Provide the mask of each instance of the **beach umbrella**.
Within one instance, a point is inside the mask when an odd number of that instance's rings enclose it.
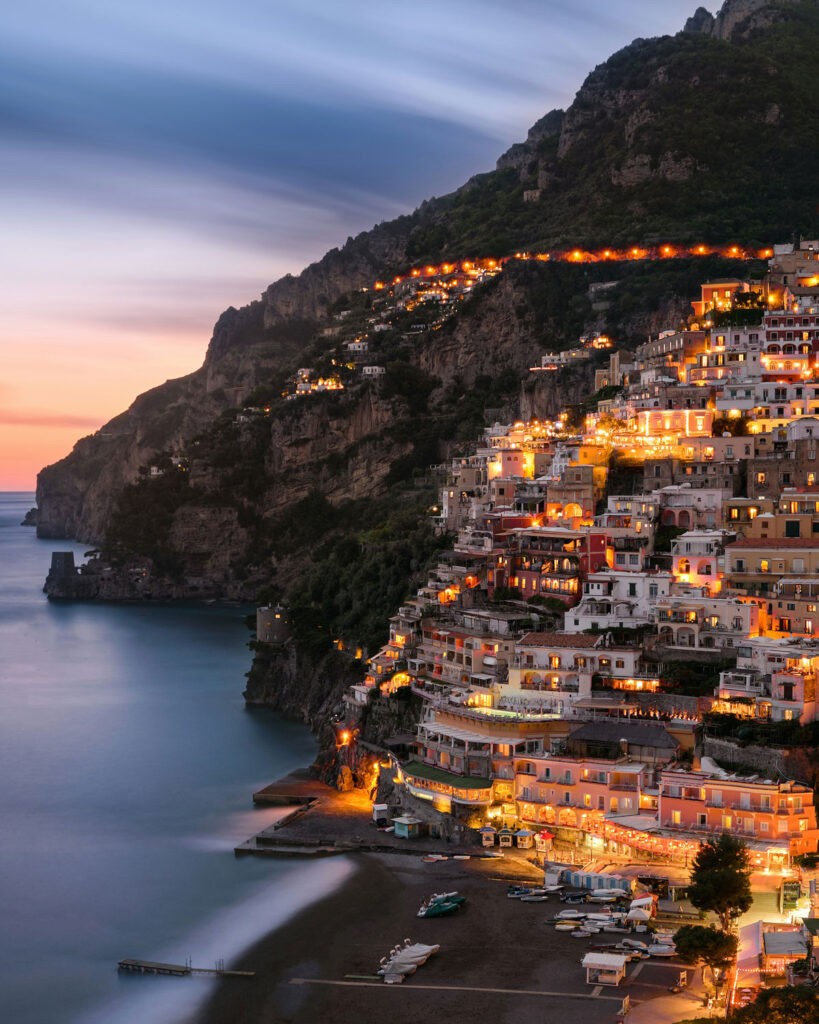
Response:
[[[631,902],[631,908],[641,907],[645,908],[653,906],[654,901],[654,896],[647,896],[633,899]]]
[[[627,916],[627,920],[645,922],[651,920],[651,915],[648,911],[641,907],[633,907],[629,912]]]

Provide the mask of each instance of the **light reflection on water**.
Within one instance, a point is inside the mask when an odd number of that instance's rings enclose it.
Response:
[[[321,887],[336,885],[346,869],[339,861],[300,865],[232,856],[233,846],[275,819],[278,809],[252,810],[252,791],[313,759],[315,746],[305,728],[244,707],[241,692],[249,660],[243,609],[50,604],[40,592],[53,549],[84,551],[84,545],[36,540],[33,530],[18,526],[31,497],[0,495],[0,901],[0,1019],[22,1024],[67,1024],[76,1020],[169,1021],[190,1007],[177,1008],[181,990],[164,979],[119,979],[114,966],[121,957],[191,956],[207,965],[217,958],[229,958],[273,925],[291,899],[294,906]],[[185,978],[184,998],[207,988]],[[132,1002],[151,999],[151,1009],[133,1010]]]

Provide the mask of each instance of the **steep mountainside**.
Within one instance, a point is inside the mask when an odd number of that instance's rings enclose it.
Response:
[[[502,255],[524,248],[702,240],[770,243],[817,230],[816,190],[819,142],[809,113],[814,55],[819,49],[819,3],[728,0],[716,20],[701,9],[678,36],[634,42],[591,73],[568,110],[550,112],[499,161],[497,171],[476,177],[448,197],[428,201],[412,214],[365,232],[294,277],[286,276],[245,308],[227,310],[217,322],[202,369],[148,393],[38,478],[39,534],[105,544],[124,564],[151,563],[165,582],[155,593],[188,597],[192,592],[250,597],[265,583],[289,592],[322,564],[322,544],[355,531],[360,552],[382,550],[360,534],[381,529],[397,509],[422,509],[435,499],[425,469],[472,440],[486,415],[514,415],[521,407],[520,377],[544,349],[565,348],[585,329],[606,329],[626,348],[682,312],[699,279],[738,269],[721,261],[577,267],[563,264],[511,263],[432,329],[415,336],[397,322],[373,343],[372,360],[387,368],[381,383],[350,382],[346,390],[287,402],[279,398],[286,378],[300,366],[334,368],[343,357],[341,342],[378,315],[375,293],[359,291],[417,261]],[[591,366],[577,379],[525,390],[526,412],[552,413],[570,388],[578,395],[591,389]],[[604,303],[592,304],[595,283],[609,285]]]

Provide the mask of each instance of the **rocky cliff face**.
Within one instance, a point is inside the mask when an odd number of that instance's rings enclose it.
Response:
[[[678,37],[637,41],[593,71],[566,112],[552,111],[533,125],[526,140],[501,156],[496,173],[476,177],[452,195],[424,203],[416,212],[358,235],[295,277],[285,277],[244,308],[226,310],[215,326],[202,369],[150,391],[93,436],[80,441],[68,457],[42,471],[38,480],[39,534],[45,537],[76,537],[93,544],[102,542],[120,493],[162,452],[180,453],[227,410],[241,406],[251,392],[297,366],[304,352],[330,323],[331,308],[342,296],[418,259],[479,256],[523,247],[635,243],[656,238],[775,241],[800,230],[813,237],[816,226],[815,173],[819,144],[805,114],[805,87],[819,42],[819,10],[813,0],[766,4],[760,0],[727,0],[715,18],[701,8]],[[306,418],[301,439],[287,436],[290,427],[273,425],[264,472],[276,476],[275,487],[260,487],[273,510],[305,491],[312,471],[332,500],[369,494],[383,477],[379,447],[394,423],[394,412],[374,397],[335,413]],[[523,371],[543,348],[559,347],[549,325],[537,314],[540,284],[507,276],[477,314],[466,306],[456,323],[414,347],[412,362],[444,385],[459,379],[463,387],[504,367]],[[195,473],[212,502],[214,487],[227,476],[200,462]],[[181,523],[174,538],[188,536]]]

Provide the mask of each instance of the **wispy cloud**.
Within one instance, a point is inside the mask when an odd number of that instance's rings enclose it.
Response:
[[[590,69],[632,38],[677,30],[696,5],[686,0],[477,0],[417,0],[413,4],[351,0],[180,0],[163,4],[116,0],[40,0],[35,4],[5,4],[0,15],[0,224],[0,330],[10,353],[5,359],[6,405],[24,405],[32,393],[51,408],[0,413],[0,424],[19,434],[25,424],[48,431],[95,428],[114,408],[128,406],[136,390],[195,368],[204,353],[211,325],[224,307],[246,303],[282,274],[299,270],[347,237],[455,188],[477,171],[491,169],[497,156],[550,107],[566,105]]]
[[[0,424],[10,426],[21,426],[62,429],[95,430],[99,428],[104,421],[101,417],[59,413],[37,410],[6,410],[0,409]]]

